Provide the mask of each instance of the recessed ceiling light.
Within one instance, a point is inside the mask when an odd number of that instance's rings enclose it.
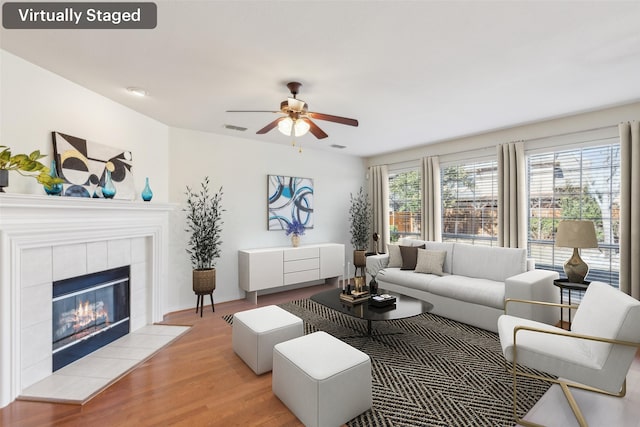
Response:
[[[132,94],[140,97],[144,97],[148,94],[146,90],[142,88],[138,87],[127,87],[127,91]]]

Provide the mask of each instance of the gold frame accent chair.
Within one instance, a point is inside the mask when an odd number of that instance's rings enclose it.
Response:
[[[505,300],[505,314],[498,318],[498,330],[503,353],[507,361],[511,363],[511,371],[513,375],[513,412],[516,423],[527,426],[536,426],[540,425],[519,418],[517,408],[517,376],[539,379],[559,384],[580,426],[588,426],[587,422],[570,391],[571,387],[623,398],[626,392],[626,376],[640,344],[640,302],[607,284],[600,282],[591,282],[579,306],[511,299]],[[562,307],[577,308],[574,320],[569,331],[557,327],[507,314],[508,305],[512,302]],[[518,370],[518,365],[546,373],[557,378],[537,375]]]

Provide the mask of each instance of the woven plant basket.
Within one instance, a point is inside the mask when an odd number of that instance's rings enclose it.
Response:
[[[366,267],[366,251],[364,250],[354,250],[353,255],[353,263],[355,267]]]
[[[212,293],[216,286],[216,271],[214,267],[210,269],[194,269],[193,272],[192,279],[193,291],[197,294],[207,294]]]

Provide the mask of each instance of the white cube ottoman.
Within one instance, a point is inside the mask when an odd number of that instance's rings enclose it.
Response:
[[[273,360],[272,391],[299,419],[306,427],[339,426],[371,408],[372,404],[372,389],[371,362],[369,356],[334,337],[324,332],[317,332],[278,344],[274,347]]]
[[[233,315],[232,336],[233,351],[258,375],[272,370],[273,350],[275,344],[304,335],[302,319],[275,305],[271,305],[236,313]]]

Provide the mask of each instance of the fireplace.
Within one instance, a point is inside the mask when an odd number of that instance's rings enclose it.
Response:
[[[53,372],[129,333],[130,327],[130,311],[129,294],[130,266],[126,266],[53,282],[52,317],[52,334]]]
[[[0,386],[0,408],[9,404],[26,389],[53,376],[53,357],[52,342],[53,324],[52,283],[70,278],[130,265],[129,296],[129,331],[134,332],[146,326],[163,320],[163,315],[172,310],[168,280],[170,228],[169,223],[170,213],[176,209],[175,205],[157,202],[147,203],[134,201],[45,196],[5,193],[0,203]]]

